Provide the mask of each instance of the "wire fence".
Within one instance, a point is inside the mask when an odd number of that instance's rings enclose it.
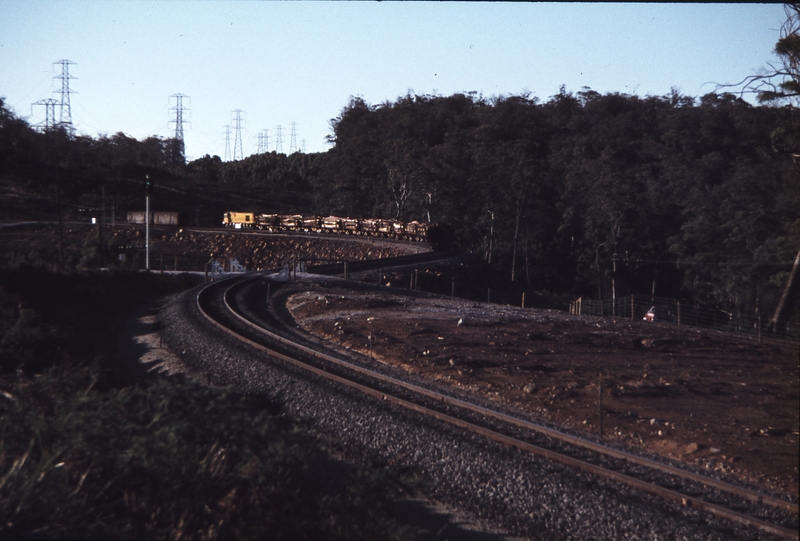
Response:
[[[613,300],[597,300],[580,298],[570,303],[569,313],[574,314],[626,318],[634,320],[644,320],[683,326],[689,326],[753,336],[758,338],[765,337],[800,342],[800,325],[795,322],[786,323],[780,328],[768,328],[769,317],[762,314],[752,315],[743,313],[737,310],[729,311],[714,307],[705,306],[695,303],[642,295],[631,295]]]

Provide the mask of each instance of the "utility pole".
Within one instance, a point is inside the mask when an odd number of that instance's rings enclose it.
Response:
[[[293,153],[297,152],[297,145],[296,136],[297,138],[296,129],[296,122],[292,120],[290,127],[290,139],[289,154],[293,154]]]
[[[282,127],[283,126],[279,125],[276,128],[276,153],[282,154],[283,153],[282,144]]]
[[[76,79],[69,74],[69,65],[74,65],[75,63],[69,60],[63,59],[52,64],[60,64],[62,68],[61,75],[54,77],[54,79],[61,79],[61,90],[54,91],[54,93],[60,93],[61,97],[60,106],[59,126],[63,127],[70,135],[74,135],[74,127],[72,122],[71,109],[70,94],[75,92],[70,90],[69,79]]]
[[[243,124],[244,120],[242,117],[244,111],[237,109],[232,112],[235,114],[234,123],[235,136],[234,141],[233,159],[234,161],[243,159],[242,136]]]
[[[149,236],[150,228],[150,206],[149,202],[150,196],[150,192],[152,185],[152,181],[149,174],[145,178],[146,206],[145,212],[146,232],[146,270],[150,271],[150,234]]]
[[[60,267],[63,271],[64,267],[64,251],[63,228],[63,216],[61,200],[61,194],[60,187],[61,181],[61,177],[59,174],[57,185],[57,200],[59,220],[59,257]]]
[[[230,139],[230,134],[231,126],[229,125],[224,126],[225,130],[225,144],[224,157],[224,161],[227,162],[231,160]]]
[[[488,263],[490,266],[492,261],[493,243],[493,234],[494,226],[495,212],[492,210],[486,210],[491,216],[490,235],[489,242],[489,246]]]
[[[33,114],[33,105],[45,105],[45,118],[43,130],[46,132],[51,130],[56,126],[55,115],[55,106],[60,102],[53,98],[48,98],[32,103],[31,114]]]
[[[105,182],[101,186],[101,207],[99,215],[98,224],[98,232],[101,262],[101,266],[105,266],[106,261],[105,252],[105,247],[103,239],[103,223],[105,220]]]

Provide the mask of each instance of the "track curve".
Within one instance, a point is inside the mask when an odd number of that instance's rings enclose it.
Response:
[[[200,313],[217,328],[278,360],[363,393],[503,444],[624,484],[673,502],[789,539],[797,539],[797,504],[658,462],[550,428],[510,414],[496,410],[373,370],[333,353],[286,330],[288,326],[284,321],[282,328],[268,329],[262,320],[248,316],[239,304],[237,295],[255,291],[266,283],[262,276],[240,277],[206,286],[196,295],[196,304]],[[292,287],[274,282],[267,282],[276,289]],[[657,476],[658,482],[646,479]],[[537,438],[546,444],[539,444]]]

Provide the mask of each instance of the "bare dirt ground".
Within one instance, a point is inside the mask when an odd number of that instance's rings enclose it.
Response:
[[[630,320],[571,315],[561,311],[525,309],[439,298],[418,299],[399,295],[389,289],[380,294],[358,293],[348,289],[315,288],[291,298],[288,306],[303,329],[340,345],[372,356],[377,360],[532,413],[539,417],[596,435],[599,430],[598,395],[602,383],[603,437],[787,493],[798,494],[798,425],[799,415],[798,344],[765,342],[692,328]]]

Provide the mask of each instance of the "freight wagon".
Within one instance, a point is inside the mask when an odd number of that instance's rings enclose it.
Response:
[[[325,233],[379,237],[428,242],[436,248],[448,248],[452,242],[453,232],[452,228],[444,224],[420,222],[403,222],[395,220],[371,218],[358,218],[329,216],[325,217],[294,215],[262,214],[247,212],[231,212],[224,213],[222,226],[238,229],[257,229],[272,232],[288,232]]]
[[[184,225],[183,215],[179,212],[171,212],[159,211],[150,213],[150,224],[154,225],[171,226],[177,226]],[[127,216],[127,222],[130,224],[145,224],[145,211],[128,211]]]

